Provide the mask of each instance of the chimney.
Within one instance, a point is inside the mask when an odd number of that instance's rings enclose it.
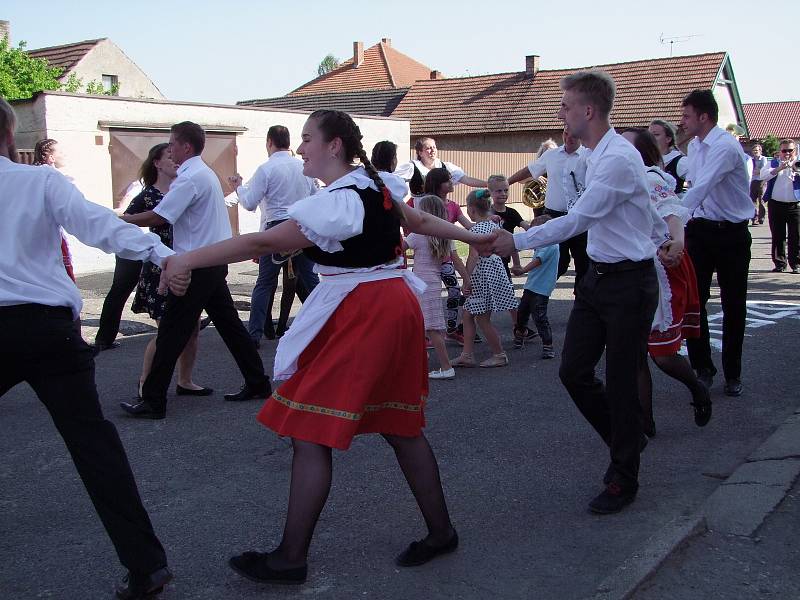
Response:
[[[389,47],[391,47],[392,43],[391,42],[391,38],[382,38],[381,41],[383,44]]]
[[[540,55],[527,55],[526,58],[526,69],[525,67],[526,76],[533,77],[540,69]]]
[[[6,37],[8,38],[8,42],[9,48],[11,45],[11,39],[10,22],[5,20],[0,20],[0,39]]]
[[[363,42],[357,41],[353,43],[353,66],[357,67],[364,62],[364,51]]]
[[[435,80],[442,79],[443,77],[441,72],[437,70],[432,70],[430,73],[430,80]]]

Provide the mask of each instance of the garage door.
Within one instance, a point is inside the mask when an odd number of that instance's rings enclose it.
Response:
[[[118,208],[131,182],[137,181],[139,168],[145,159],[151,147],[159,143],[167,142],[169,138],[169,130],[117,129],[111,128],[110,133],[110,143],[109,148],[112,172],[112,183],[114,194],[114,206]],[[214,170],[219,179],[225,195],[233,191],[226,179],[236,173],[236,137],[234,133],[218,132],[206,132],[206,144],[201,158]],[[234,205],[228,212],[234,234],[238,234],[238,212]]]

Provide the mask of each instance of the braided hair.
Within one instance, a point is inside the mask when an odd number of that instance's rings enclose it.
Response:
[[[384,207],[387,211],[391,211],[398,219],[403,220],[402,210],[392,199],[388,189],[368,157],[361,141],[363,137],[359,128],[348,114],[342,111],[328,110],[315,110],[308,118],[314,119],[324,138],[328,142],[338,137],[341,141],[344,153],[343,159],[348,163],[353,163],[355,158],[359,159],[367,174],[375,184],[378,190],[384,196]]]
[[[48,138],[38,141],[34,148],[34,152],[33,165],[39,166],[48,164],[48,160],[53,150],[53,147],[57,144],[57,140]]]

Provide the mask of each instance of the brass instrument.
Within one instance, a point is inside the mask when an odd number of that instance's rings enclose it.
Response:
[[[547,188],[547,179],[544,177],[538,177],[525,184],[523,188],[523,203],[530,208],[534,210],[538,210],[544,207]]]

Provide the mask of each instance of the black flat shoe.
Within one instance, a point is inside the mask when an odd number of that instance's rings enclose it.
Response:
[[[613,514],[619,512],[626,506],[634,501],[636,496],[637,490],[624,488],[614,482],[607,484],[607,488],[591,501],[588,506],[588,510],[595,514]]]
[[[694,419],[697,426],[702,427],[708,424],[712,415],[712,405],[710,395],[705,387],[703,388],[704,393],[694,399],[691,404],[694,409]]]
[[[250,551],[231,557],[228,562],[229,566],[236,572],[246,578],[256,582],[289,585],[298,585],[304,583],[307,578],[307,566],[278,570],[271,568],[268,564],[268,553]]]
[[[224,395],[224,401],[245,401],[253,399],[266,399],[272,392],[269,382],[264,386],[257,389],[252,388],[245,384],[241,388],[239,392]]]
[[[124,577],[121,584],[116,587],[116,598],[123,600],[135,600],[155,597],[161,592],[166,584],[173,579],[173,575],[166,566],[156,571],[147,575],[139,575],[130,573]]]
[[[181,396],[208,396],[212,394],[214,390],[210,388],[202,387],[198,390],[187,388],[177,385],[175,391],[176,395]]]
[[[123,410],[131,416],[135,418],[150,419],[157,420],[165,418],[166,413],[165,409],[158,410],[153,407],[148,402],[142,401],[136,402],[121,402],[120,405]]]
[[[420,566],[441,555],[453,552],[458,548],[459,540],[457,533],[454,529],[451,539],[443,545],[439,546],[431,546],[424,540],[412,542],[407,549],[397,556],[395,560],[395,564],[404,567]]]
[[[732,378],[727,380],[724,386],[724,391],[725,395],[733,397],[737,397],[742,395],[743,390],[743,386],[741,380],[737,378]]]

